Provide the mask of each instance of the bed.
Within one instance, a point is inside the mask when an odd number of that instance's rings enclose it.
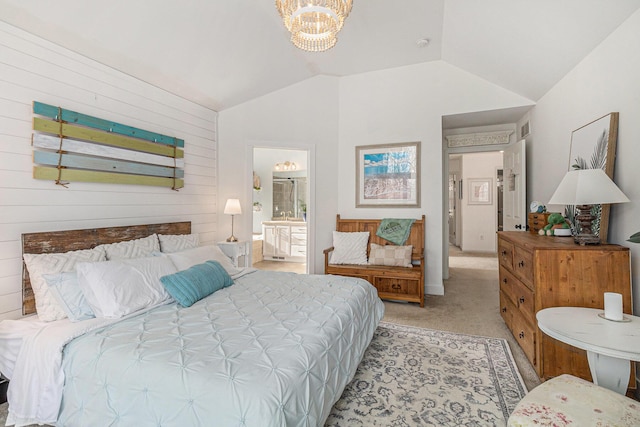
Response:
[[[68,426],[105,425],[179,425],[322,426],[333,405],[352,378],[384,310],[374,288],[366,281],[347,277],[270,272],[247,268],[232,272],[233,285],[221,289],[187,307],[171,301],[129,313],[117,319],[99,317],[73,322],[68,319],[43,322],[34,317],[13,321],[0,321],[0,351],[16,356],[0,359],[0,369],[9,374],[9,424],[46,423]],[[24,250],[36,253],[83,249],[102,244],[141,238],[159,232],[166,234],[189,234],[190,223],[110,228],[58,233],[56,237],[29,235],[23,241]],[[25,296],[31,295],[29,277],[24,275]],[[25,297],[28,312],[32,303]]]

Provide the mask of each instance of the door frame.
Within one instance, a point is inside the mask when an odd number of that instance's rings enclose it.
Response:
[[[251,184],[253,181],[254,159],[254,148],[306,151],[307,155],[307,166],[308,170],[307,177],[308,196],[307,211],[307,252],[306,267],[308,275],[315,273],[315,250],[316,234],[315,217],[316,193],[315,189],[316,177],[315,157],[316,159],[315,145],[301,142],[288,142],[261,140],[251,140],[247,142],[246,151],[246,160],[247,170],[245,170],[245,182],[247,182],[245,195],[246,200],[253,201],[253,189]],[[245,217],[244,224],[248,229],[253,230],[253,213]],[[252,245],[251,244],[250,255],[250,263],[252,263],[253,253]]]
[[[463,154],[485,152],[491,152],[502,151],[506,144],[494,145],[467,146],[459,147],[448,147],[446,137],[443,136],[442,179],[443,186],[442,189],[442,222],[441,226],[442,238],[442,247],[443,279],[449,279],[449,249],[448,210],[448,197],[449,157],[453,154]]]

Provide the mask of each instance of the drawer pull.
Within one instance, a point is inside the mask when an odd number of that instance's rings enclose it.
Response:
[[[504,308],[503,306],[501,311],[504,313],[508,312],[507,311],[506,305]]]
[[[523,267],[524,267],[525,263],[524,260],[521,260],[518,264],[518,266]]]
[[[520,297],[519,299],[519,303],[522,304],[525,302],[525,298],[524,297]]]
[[[525,335],[523,331],[522,330],[519,334],[519,338],[522,339],[526,338],[525,337]]]
[[[507,278],[504,278],[503,281],[504,284],[507,284],[508,281]]]
[[[392,284],[391,287],[392,289],[397,290],[401,289],[401,285],[397,284]]]
[[[502,256],[506,256],[507,252],[506,250],[502,250],[501,254]]]

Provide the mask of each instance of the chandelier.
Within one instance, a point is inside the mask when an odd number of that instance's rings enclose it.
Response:
[[[276,6],[284,22],[285,27],[290,31],[292,44],[303,50],[315,52],[328,50],[337,43],[337,34],[342,28],[344,21],[351,11],[353,0],[275,0]]]

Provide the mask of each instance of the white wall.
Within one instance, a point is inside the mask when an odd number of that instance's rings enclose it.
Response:
[[[21,233],[31,232],[190,220],[203,241],[215,241],[217,216],[216,211],[216,113],[8,25],[0,23],[0,318],[15,318],[21,316]],[[31,123],[33,116],[30,104],[35,100],[137,127],[185,139],[185,187],[178,192],[168,189],[142,186],[80,183],[71,183],[68,188],[57,186],[51,181],[33,180],[32,175]]]
[[[462,161],[463,197],[459,204],[462,220],[462,232],[461,247],[462,251],[483,252],[497,252],[496,234],[497,230],[497,170],[502,168],[503,161],[502,152],[483,152],[481,153],[470,153],[462,155]],[[471,179],[491,179],[491,204],[470,204],[469,183]]]
[[[446,115],[530,105],[531,101],[441,61],[426,63],[340,78],[340,143],[338,156],[339,192],[338,210],[345,218],[418,217],[426,213],[426,292],[434,294],[443,293],[443,204],[448,196],[443,191],[445,179],[443,172],[442,116]],[[355,207],[355,146],[379,143],[421,141],[421,209],[376,209]]]
[[[336,194],[339,187],[337,168],[338,136],[338,79],[334,77],[318,76],[219,113],[220,155],[219,175],[220,201],[230,197],[240,197],[243,206],[248,206],[251,200],[252,158],[252,147],[307,149],[312,155],[309,165],[310,189],[308,209],[309,237],[309,273],[322,273],[324,260],[322,250],[331,246],[331,230],[335,229],[335,215],[339,212]],[[251,239],[252,224],[250,216],[241,216],[236,223],[235,235],[242,239]],[[230,221],[222,218],[223,233],[230,229]]]
[[[530,138],[528,157],[528,199],[546,203],[568,169],[571,132],[585,124],[611,112],[620,112],[614,180],[632,202],[612,206],[609,229],[609,242],[629,246],[631,250],[632,276],[635,313],[640,309],[640,245],[626,242],[630,235],[640,230],[640,119],[640,11],[637,11],[541,99],[531,113],[532,134]],[[551,210],[562,211],[562,206],[552,207]]]

